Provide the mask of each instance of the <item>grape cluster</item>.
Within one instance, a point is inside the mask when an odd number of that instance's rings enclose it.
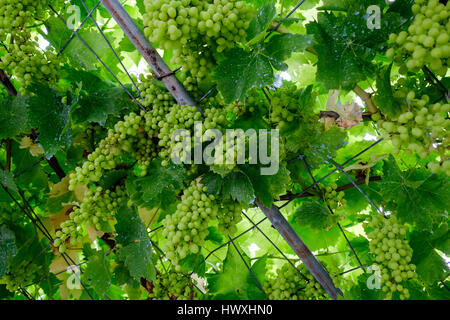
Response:
[[[33,19],[33,17],[39,14],[46,2],[45,0],[25,0],[21,1],[11,0],[0,0],[0,41],[4,41],[7,34],[13,34],[15,35],[20,34],[21,29],[26,25]]]
[[[145,107],[158,108],[166,109],[169,108],[176,103],[172,96],[162,84],[158,81],[151,75],[146,76],[141,73],[137,86],[140,92],[140,96],[143,98],[138,101]]]
[[[445,5],[436,0],[415,0],[412,10],[414,14],[414,19],[407,31],[402,31],[398,34],[391,34],[390,37],[391,46],[386,53],[387,57],[394,60],[399,65],[403,64],[403,56],[408,56],[406,64],[407,69],[417,71],[425,65],[429,65],[430,69],[440,75],[445,76],[450,64],[450,47],[449,42],[450,22],[449,18],[450,14],[450,4]]]
[[[162,165],[167,166],[172,155],[176,150],[177,154],[180,146],[179,142],[183,141],[182,144],[188,147],[193,145],[194,137],[190,135],[194,126],[194,122],[201,120],[202,114],[193,106],[187,106],[173,105],[169,112],[162,121],[158,123],[159,130],[158,135],[159,140],[158,145],[160,147],[159,156],[164,159]],[[180,156],[180,158],[183,162],[187,160],[187,153],[183,152]]]
[[[327,205],[333,210],[335,210],[346,206],[347,202],[344,198],[344,193],[343,191],[337,192],[336,190],[338,187],[336,183],[333,183],[328,186],[325,187],[323,184],[319,183],[319,188],[323,191],[323,195],[322,196]]]
[[[203,244],[208,233],[209,221],[215,218],[219,209],[215,201],[216,199],[214,195],[208,195],[206,187],[200,186],[194,180],[189,187],[185,189],[180,203],[177,206],[175,213],[166,216],[162,222],[164,226],[163,235],[168,241],[162,246],[169,259],[176,264],[179,259],[183,259],[191,253],[195,254],[199,252],[199,249]]]
[[[0,69],[8,70],[21,84],[20,92],[23,96],[27,93],[26,88],[34,82],[45,82],[56,83],[58,78],[58,72],[60,60],[50,48],[44,52],[41,51],[37,42],[31,39],[31,34],[27,31],[23,31],[20,36],[15,37],[14,42],[8,46],[8,51],[5,55],[1,57],[0,64]]]
[[[293,268],[290,264],[286,263],[282,267],[278,269],[275,277],[269,277],[265,282],[263,286],[264,291],[270,300],[322,300],[327,299],[327,295],[325,291],[309,271],[304,264],[297,265],[297,269],[305,276],[300,275],[298,271]],[[338,277],[334,274],[330,274],[334,282],[337,283]]]
[[[61,230],[56,232],[56,238],[53,243],[55,247],[58,247],[60,252],[64,253],[66,249],[66,240],[69,239],[70,244],[74,245],[79,241],[82,236],[83,229],[83,225],[88,224],[93,226],[98,230],[102,230],[102,225],[106,224],[114,217],[118,210],[127,200],[125,188],[119,184],[112,190],[103,190],[100,186],[95,190],[87,189],[85,193],[83,202],[70,213],[70,220],[64,221],[61,225]]]
[[[378,119],[377,124],[391,140],[394,147],[393,153],[396,154],[401,150],[405,150],[409,152],[415,152],[422,158],[428,157],[430,153],[435,152],[441,154],[441,162],[434,161],[428,165],[431,170],[436,173],[441,171],[450,176],[450,159],[446,158],[446,150],[450,137],[449,133],[450,125],[450,120],[445,118],[450,110],[450,104],[439,104],[441,103],[429,104],[429,96],[425,95],[416,99],[414,91],[410,91],[405,95],[409,102],[408,111],[404,112],[397,118],[390,121]],[[403,97],[404,89],[396,95]]]
[[[120,163],[120,157],[124,152],[130,154],[138,159],[142,170],[145,170],[150,164],[151,159],[156,155],[156,147],[152,142],[153,130],[147,131],[144,129],[145,125],[145,113],[143,110],[139,115],[133,112],[125,116],[123,121],[116,123],[113,129],[108,130],[107,137],[100,142],[98,147],[92,153],[88,155],[87,160],[81,167],[77,167],[74,173],[70,174],[70,181],[69,190],[73,190],[77,184],[87,184],[92,181],[97,182],[100,180],[106,170],[111,170],[117,167]]]
[[[157,274],[156,279],[152,283],[152,291],[149,295],[150,300],[196,300],[198,297],[196,290],[195,291],[193,280],[187,275],[173,271],[174,270],[169,270],[166,272]]]
[[[11,292],[16,292],[20,287],[31,284],[35,278],[37,273],[41,270],[41,266],[35,264],[28,261],[22,261],[19,265],[14,268],[8,273],[3,276],[0,280],[0,284],[6,285],[6,289]]]
[[[158,43],[163,49],[176,49],[188,44],[193,40],[199,40],[204,43],[216,43],[218,53],[231,46],[233,41],[239,42],[245,40],[246,36],[245,31],[248,27],[254,12],[253,8],[245,4],[245,1],[227,0],[145,0],[146,12],[144,16],[145,32],[152,42]]]
[[[369,240],[369,250],[374,254],[381,272],[381,281],[383,285],[382,290],[387,293],[387,299],[391,298],[394,292],[399,292],[401,299],[408,299],[410,296],[409,290],[402,285],[403,282],[417,277],[415,270],[416,268],[414,264],[410,264],[413,252],[408,242],[405,238],[408,228],[398,222],[395,216],[387,218],[381,215],[372,216],[366,227],[373,230],[368,233]]]

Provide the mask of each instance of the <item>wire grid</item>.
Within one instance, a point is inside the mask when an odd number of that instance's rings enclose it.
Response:
[[[91,9],[88,8],[84,0],[80,0],[88,14],[77,29],[73,30],[67,23],[63,17],[50,5],[48,6],[66,26],[72,32],[71,36],[63,46],[59,49],[58,56],[62,53],[76,36],[85,46],[98,60],[132,99],[143,109],[147,110],[139,101],[141,94],[135,82],[121,60],[95,19],[93,15],[96,10],[101,3],[101,0]],[[84,25],[90,18],[112,51],[137,92],[137,96],[133,95],[118,78],[116,74],[109,68],[101,58],[82,38],[78,33]],[[333,159],[329,159],[329,163],[333,164],[335,168],[320,179],[316,179],[312,173],[305,157],[301,154],[290,162],[302,160],[307,169],[313,183],[301,192],[294,195],[282,205],[277,208],[281,209],[286,206],[292,201],[305,195],[309,190],[314,189],[320,190],[319,183],[338,171],[342,173],[350,182],[368,201],[378,212],[383,213],[374,202],[370,199],[344,170],[345,166],[381,142],[384,139],[380,139],[341,164],[336,163]],[[211,264],[208,260],[209,257],[222,248],[231,244],[238,253],[242,261],[254,280],[257,287],[264,293],[263,289],[253,272],[236,245],[235,241],[252,230],[257,229],[295,270],[306,280],[306,276],[301,273],[294,264],[262,230],[259,226],[269,218],[265,217],[256,223],[244,212],[242,213],[252,226],[238,235],[232,238],[228,235],[229,240],[216,248],[210,251],[205,258],[206,263]],[[42,233],[53,243],[54,240],[22,193],[22,200],[26,207],[22,207],[16,199],[15,199],[4,186],[5,190],[19,207],[31,220]],[[341,225],[338,222],[338,226],[359,265],[359,266],[342,272],[338,275],[342,275],[360,269],[365,270],[366,265],[362,263],[355,250],[348,239]],[[447,97],[448,91],[432,72],[425,67],[423,71],[428,73],[442,90],[443,94],[441,100]],[[49,279],[67,271],[62,271],[51,276],[21,288],[18,290],[28,299],[34,299],[25,289],[27,287]],[[266,38],[280,27],[285,19],[289,18],[306,0],[302,0],[299,4],[294,7],[279,23],[276,27],[269,32]],[[61,254],[69,267],[79,267],[89,261],[87,260],[77,264],[66,254]],[[205,93],[205,95],[198,101],[200,102],[214,92],[218,87],[215,85]],[[40,163],[44,159],[39,159],[36,163],[16,174],[16,177]],[[152,245],[156,250],[160,254],[167,259],[165,254],[154,242],[150,240]],[[78,278],[83,289],[92,300],[94,299],[82,282],[80,278]],[[271,103],[268,93],[269,89],[266,86],[266,89],[262,88],[263,93],[267,100]],[[150,234],[162,228],[161,226],[149,231]],[[333,210],[327,205],[331,214],[334,214]],[[105,298],[110,299],[106,294]]]

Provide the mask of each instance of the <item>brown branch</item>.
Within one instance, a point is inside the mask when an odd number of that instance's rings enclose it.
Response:
[[[354,89],[354,92],[361,98],[366,105],[370,113],[376,113],[379,111],[373,102],[373,101],[371,97],[371,94],[367,93],[367,92],[357,85],[356,86]]]
[[[59,178],[61,181],[65,176],[66,178],[66,174],[55,157],[53,156],[48,160],[47,161],[51,168],[52,168]]]
[[[331,278],[325,268],[324,268],[306,245],[274,204],[271,209],[265,207],[258,199],[257,203],[259,207],[270,221],[274,227],[281,235],[299,257],[312,274],[332,299],[337,299],[338,294],[343,295],[340,289],[336,288]]]
[[[10,96],[17,96],[17,91],[7,75],[6,74],[4,70],[0,69],[0,81],[7,91]]]
[[[279,201],[287,201],[292,200],[298,198],[302,198],[316,196],[318,195],[308,192],[304,192],[306,193],[299,192],[301,193],[291,194],[293,193],[288,193],[280,197]],[[344,185],[340,186],[336,189],[337,192],[344,191],[355,187],[352,183],[349,183]],[[381,176],[374,176],[369,178],[369,182],[374,182],[383,180]],[[366,182],[365,178],[360,178],[354,183],[357,185],[361,185],[366,183]]]

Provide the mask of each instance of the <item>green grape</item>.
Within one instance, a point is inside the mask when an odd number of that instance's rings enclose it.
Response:
[[[195,288],[193,280],[189,275],[176,272],[173,270],[169,270],[164,272],[157,272],[156,279],[151,282],[151,289],[152,291],[149,295],[150,300],[198,300],[198,294]]]
[[[444,165],[448,159],[448,151],[445,146],[448,145],[450,124],[450,120],[446,118],[450,105],[438,103],[432,104],[429,103],[429,97],[425,95],[417,98],[414,91],[410,91],[405,96],[408,100],[408,111],[401,113],[396,119],[380,120],[377,123],[386,138],[391,139],[394,146],[393,153],[397,153],[401,150],[410,153],[416,153],[423,159],[428,157],[432,153],[439,153],[441,162],[433,161],[428,164],[429,169],[435,173],[443,172],[450,176],[450,173]]]
[[[322,191],[323,192],[322,197],[326,204],[333,210],[339,209],[346,206],[347,204],[346,200],[344,198],[344,193],[343,191],[337,192],[338,187],[336,183],[333,183],[326,187],[323,184],[319,183],[319,187]]]
[[[278,269],[275,276],[269,276],[264,283],[263,288],[267,296],[271,300],[323,300],[328,299],[328,296],[323,288],[309,271],[304,264],[298,264],[296,266],[300,273],[289,264],[285,263],[282,267]],[[334,273],[329,273],[335,285],[339,283],[338,275]]]
[[[447,72],[448,66],[448,60],[450,56],[449,33],[449,28],[450,4],[445,5],[436,0],[432,0],[425,2],[417,0],[413,6],[414,19],[408,29],[408,32],[402,31],[397,35],[392,33],[389,38],[391,45],[385,55],[390,59],[398,60],[402,65],[402,56],[408,56],[405,66],[413,71],[417,71],[425,65],[429,65],[430,69],[439,75],[444,76]]]
[[[215,195],[208,195],[206,187],[198,185],[194,180],[187,189],[185,189],[176,210],[173,214],[166,216],[162,222],[164,226],[163,235],[167,240],[163,245],[163,249],[169,259],[179,268],[177,262],[190,254],[197,254],[204,243],[208,233],[209,221],[219,219],[219,229],[223,232],[231,235],[237,231],[236,225],[241,219],[240,214],[245,207],[229,200],[216,199]]]
[[[176,103],[171,94],[167,90],[161,82],[157,80],[151,75],[146,76],[141,73],[137,86],[140,92],[140,96],[143,98],[138,101],[145,107],[150,107],[155,108],[155,106],[159,108],[169,108]]]
[[[408,242],[405,238],[408,228],[398,222],[395,216],[391,216],[387,218],[382,215],[372,216],[365,228],[370,229],[368,236],[370,240],[369,245],[370,252],[374,253],[376,262],[380,269],[381,274],[382,290],[386,293],[389,300],[394,292],[399,292],[401,299],[407,299],[411,296],[408,290],[401,284],[408,280],[416,278],[415,265],[410,263],[413,252]]]
[[[83,235],[83,226],[90,225],[94,227],[98,230],[102,230],[102,226],[108,224],[109,221],[113,219],[118,210],[127,200],[127,194],[124,186],[119,185],[111,190],[104,190],[100,187],[97,187],[96,190],[87,189],[84,194],[84,198],[81,204],[72,211],[69,216],[70,220],[62,222],[60,226],[61,230],[56,233],[56,238],[53,244],[55,247],[59,247],[60,252],[63,253],[67,245],[66,240],[70,239],[70,244],[73,245],[80,241]]]
[[[35,278],[37,273],[42,269],[42,267],[33,263],[29,261],[23,261],[18,265],[16,266],[1,278],[0,279],[0,284],[6,285],[6,289],[11,292],[15,292],[21,287],[31,284]]]

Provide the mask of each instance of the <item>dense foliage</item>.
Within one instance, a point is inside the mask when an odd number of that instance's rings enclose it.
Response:
[[[191,96],[198,102],[198,106],[180,106],[161,82],[144,64],[142,57],[101,4],[88,16],[98,1],[0,0],[0,80],[5,86],[0,89],[0,299],[184,299],[272,299],[317,300],[331,298],[258,207],[280,206],[282,214],[329,273],[334,284],[344,293],[340,299],[450,299],[448,209],[450,202],[449,114],[450,6],[446,1],[400,0],[390,3],[379,0],[307,0],[285,19],[297,3],[292,0],[126,0],[123,5],[172,69],[183,67],[175,74]],[[228,129],[265,130],[278,170],[268,175],[261,173],[269,166],[248,156],[257,134],[224,136]],[[193,151],[223,134],[212,160],[200,164],[187,161]],[[270,141],[279,136],[279,153]],[[174,162],[174,153],[185,162]],[[179,149],[179,142],[184,140],[186,149]],[[174,140],[175,132],[184,132]]]

